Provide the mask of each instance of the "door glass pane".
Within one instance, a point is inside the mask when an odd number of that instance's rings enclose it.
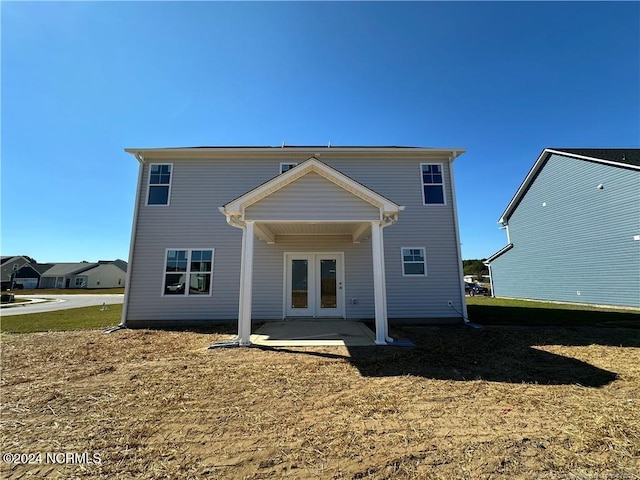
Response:
[[[336,259],[328,259],[326,260],[320,260],[321,274],[321,308],[337,308],[337,293],[336,270]]]
[[[307,282],[308,274],[308,261],[300,259],[296,260],[292,260],[291,291],[292,293],[291,308],[308,308],[308,286]]]

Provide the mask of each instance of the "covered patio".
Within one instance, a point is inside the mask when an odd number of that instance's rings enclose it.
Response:
[[[370,238],[375,312],[375,344],[384,345],[393,341],[388,334],[384,261],[384,228],[396,224],[399,214],[404,208],[324,163],[314,156],[224,205],[220,210],[225,216],[229,225],[242,230],[241,263],[237,344],[247,346],[257,339],[251,333],[254,267],[254,243],[256,237],[268,244],[276,244],[282,236],[336,235],[347,236],[353,244]],[[344,292],[344,265],[341,252],[297,252],[284,257],[285,267],[282,320],[288,317],[324,318],[329,317],[346,319]],[[300,328],[310,330],[313,322],[303,322]]]

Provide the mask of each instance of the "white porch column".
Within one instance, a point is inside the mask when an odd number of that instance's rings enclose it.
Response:
[[[374,294],[375,316],[375,333],[376,337],[375,342],[378,346],[387,344],[387,329],[388,331],[386,312],[386,292],[384,274],[384,252],[382,248],[382,226],[380,222],[371,222],[372,255],[373,265]]]
[[[384,245],[384,224],[380,229],[381,267],[382,265],[382,284],[384,295],[383,299],[384,301],[383,309],[384,313],[384,322],[385,336],[386,342],[390,343],[394,342],[393,338],[389,336],[387,311],[386,284],[385,257],[384,252],[385,252]]]
[[[252,294],[253,253],[254,249],[254,222],[247,222],[243,229],[241,260],[241,270],[239,300],[238,331],[238,340],[240,345],[249,345],[251,332]]]

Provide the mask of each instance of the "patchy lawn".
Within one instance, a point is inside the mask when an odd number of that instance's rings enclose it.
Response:
[[[396,328],[391,334],[416,341],[418,348],[379,347],[262,349],[258,348],[205,349],[212,342],[228,339],[234,327],[210,333],[122,330],[108,335],[98,331],[2,334],[1,423],[0,447],[3,453],[43,453],[41,464],[0,464],[1,478],[115,478],[264,479],[268,478],[373,479],[433,479],[636,478],[640,473],[640,330],[620,328],[570,328],[488,327],[482,330],[453,326]],[[46,461],[45,452],[67,452],[99,456],[100,463],[60,464]]]

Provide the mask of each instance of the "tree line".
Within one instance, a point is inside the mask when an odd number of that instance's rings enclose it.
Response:
[[[484,265],[484,261],[486,261],[486,258],[483,259],[479,259],[463,260],[463,269],[464,275],[473,275],[477,281],[483,281],[483,275],[489,275],[488,266]]]

